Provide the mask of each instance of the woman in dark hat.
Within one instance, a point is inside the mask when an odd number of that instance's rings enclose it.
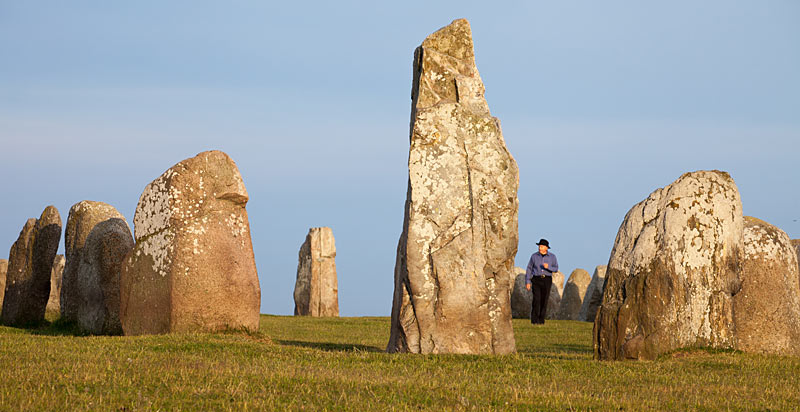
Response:
[[[552,284],[552,274],[558,271],[558,263],[555,254],[549,252],[549,242],[545,239],[541,239],[538,243],[538,252],[532,254],[527,267],[526,274],[526,289],[533,292],[532,307],[530,319],[532,324],[544,324],[545,320],[547,305]]]

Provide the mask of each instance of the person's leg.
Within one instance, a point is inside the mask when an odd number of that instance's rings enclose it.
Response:
[[[545,321],[550,292],[552,285],[552,276],[547,276],[543,278],[542,286],[541,284],[540,289],[542,294],[541,301],[540,315],[539,322],[544,323]]]
[[[532,307],[530,319],[533,324],[539,323],[538,318],[539,320],[540,315],[539,313],[541,309],[540,299],[540,295],[539,291],[540,287],[538,280],[539,278],[534,276],[531,280],[532,303]]]

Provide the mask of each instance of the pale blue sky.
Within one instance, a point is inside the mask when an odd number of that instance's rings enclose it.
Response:
[[[541,236],[549,239],[565,273],[606,263],[620,222],[631,206],[688,170],[711,169],[729,170],[740,188],[745,212],[779,226],[793,238],[800,238],[800,168],[796,166],[800,144],[800,1],[642,1],[398,2],[256,2],[244,1],[28,2],[0,0],[0,175],[3,179],[0,213],[0,256],[5,258],[26,219],[55,203],[65,220],[70,206],[83,199],[104,201],[118,208],[130,222],[143,187],[173,164],[207,149],[223,149],[238,163],[251,197],[248,209],[262,292],[262,313],[291,314],[298,250],[310,226],[331,226],[337,239],[340,303],[342,316],[390,314],[396,244],[401,231],[406,190],[412,51],[430,33],[460,17],[471,20],[477,60],[492,113],[500,119],[507,144],[520,166],[520,249],[516,264],[523,266]]]

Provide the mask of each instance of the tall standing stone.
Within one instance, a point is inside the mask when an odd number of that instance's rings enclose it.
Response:
[[[653,359],[660,354],[683,347],[699,346],[722,348],[733,348],[735,338],[732,295],[740,289],[739,274],[742,264],[743,236],[742,206],[738,190],[733,180],[727,173],[718,171],[699,171],[685,174],[671,184],[655,191],[629,211],[621,225],[609,261],[603,300],[594,324],[594,352],[597,359]]]
[[[46,308],[46,313],[60,313],[60,293],[62,284],[63,272],[65,264],[65,259],[64,255],[57,254],[54,260],[51,271],[50,286],[50,293]]]
[[[491,115],[484,97],[484,87],[475,64],[471,30],[468,22],[462,18],[429,36],[415,51],[413,77],[408,186],[403,229],[397,249],[391,331],[387,351],[421,353],[509,353],[515,350],[510,307],[511,278],[518,241],[517,214],[518,167],[506,147],[498,120]]]
[[[597,312],[602,302],[604,285],[605,285],[605,277],[607,269],[607,265],[598,265],[595,269],[583,300],[579,314],[578,320],[584,321],[593,322]]]
[[[591,281],[591,277],[586,270],[577,267],[570,275],[564,289],[556,319],[567,320],[578,320],[582,303],[588,287]]]
[[[0,259],[0,310],[2,310],[3,296],[4,298],[6,280],[8,265],[8,259]]]
[[[134,246],[133,237],[124,216],[112,206],[102,202],[84,200],[71,207],[66,227],[65,240],[66,263],[62,289],[62,317],[67,320],[76,322],[81,330],[94,334],[116,335],[123,333],[120,318],[120,279],[121,267],[126,256]]]
[[[736,348],[743,351],[789,355],[800,355],[800,271],[796,252],[787,233],[764,221],[750,217],[745,217],[744,230],[744,263],[741,275],[741,289],[733,298],[733,309],[736,332]]]
[[[295,304],[294,315],[319,317],[330,316],[339,316],[338,299],[338,286],[335,259],[336,254],[335,241],[331,228],[327,227],[310,228],[305,241],[300,248],[294,297]]]
[[[174,165],[146,187],[139,200],[134,219],[136,244],[123,265],[121,275],[121,298],[120,317],[125,335],[195,331],[212,331],[230,328],[259,329],[260,290],[250,235],[249,219],[245,208],[249,198],[237,166],[224,152],[208,151]]]
[[[39,323],[43,321],[47,304],[50,294],[50,282],[53,262],[60,242],[62,223],[58,210],[53,206],[48,206],[43,212],[39,219],[29,219],[23,228],[18,239],[11,248],[2,312],[0,316],[3,324],[14,326],[21,326]]]

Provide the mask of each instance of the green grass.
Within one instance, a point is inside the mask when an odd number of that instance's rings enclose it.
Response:
[[[627,410],[796,410],[800,404],[800,359],[703,350],[682,351],[652,362],[600,362],[592,360],[590,323],[549,320],[546,325],[534,327],[524,321],[514,320],[518,354],[502,356],[443,355],[393,355],[382,353],[388,339],[388,318],[314,318],[262,316],[260,332],[126,337],[73,336],[68,325],[56,323],[33,330],[0,327],[0,410],[358,410]]]

